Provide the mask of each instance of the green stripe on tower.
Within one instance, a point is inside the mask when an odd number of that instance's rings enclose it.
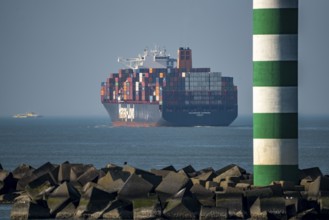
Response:
[[[257,173],[257,175],[254,175],[254,180],[257,184],[262,186],[267,185],[273,181],[274,180],[278,180],[283,179],[287,181],[290,181],[295,182],[298,177],[298,165],[254,165],[254,173]]]
[[[298,30],[298,24],[297,26],[298,18],[298,10],[289,8],[290,9],[255,9],[253,12],[253,24],[254,22],[253,30],[253,34],[297,34]]]
[[[253,113],[253,135],[254,139],[257,138],[264,139],[262,138],[277,139],[293,139],[298,138],[298,117],[297,113]]]
[[[298,61],[253,61],[253,86],[297,86],[298,80]]]
[[[273,181],[285,180],[297,183],[298,177],[298,88],[298,0],[253,0],[253,93],[253,127],[254,149],[254,185],[260,186],[269,184]]]

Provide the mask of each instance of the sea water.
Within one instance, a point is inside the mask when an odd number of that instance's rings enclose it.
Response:
[[[212,166],[215,170],[230,164],[236,164],[244,168],[248,172],[252,172],[252,117],[239,117],[230,127],[152,127],[144,128],[112,127],[109,117],[45,117],[33,119],[0,118],[0,162],[4,169],[11,171],[24,162],[36,168],[47,162],[58,164],[68,161],[74,163],[94,164],[99,169],[110,163],[122,165],[126,162],[131,165],[146,170],[153,168],[159,169],[172,164],[177,170],[191,164],[196,170]],[[329,174],[328,158],[329,154],[329,118],[308,117],[299,119],[299,168],[319,167],[324,174]],[[0,213],[1,219],[9,218],[10,206],[0,206]]]

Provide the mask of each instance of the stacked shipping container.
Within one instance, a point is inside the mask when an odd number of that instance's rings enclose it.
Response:
[[[233,85],[233,77],[222,77],[220,72],[210,72],[210,68],[192,68],[192,72],[183,72],[184,69],[173,68],[167,69],[152,68],[148,69],[139,69],[134,72],[130,69],[120,69],[118,73],[113,73],[105,82],[101,84],[101,98],[102,102],[115,103],[125,101],[144,103],[149,103],[160,104],[164,101],[169,105],[218,105],[222,104],[228,106],[237,105],[237,87]]]
[[[102,102],[119,102],[123,101],[144,102],[150,102],[157,103],[162,102],[163,89],[166,85],[166,81],[167,69],[156,69],[152,68],[148,69],[144,68],[145,69],[139,69],[134,72],[130,69],[120,69],[118,73],[112,73],[109,78],[105,82],[101,84],[101,96]]]

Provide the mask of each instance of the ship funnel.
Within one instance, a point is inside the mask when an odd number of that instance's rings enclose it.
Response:
[[[190,71],[192,68],[192,50],[190,48],[186,48],[180,47],[178,51],[178,55],[177,57],[178,59],[177,66],[179,69],[183,69],[183,67],[186,71]]]

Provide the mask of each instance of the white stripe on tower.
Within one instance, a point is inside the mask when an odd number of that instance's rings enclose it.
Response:
[[[298,104],[296,98],[298,94],[297,87],[253,87],[253,113],[286,113],[297,112],[297,108]]]
[[[297,60],[297,51],[298,45],[297,35],[253,35],[253,61],[266,61],[281,60],[279,61],[288,60]]]
[[[271,9],[278,8],[298,8],[298,1],[294,0],[254,0],[253,3],[253,9],[266,9],[273,8]]]

